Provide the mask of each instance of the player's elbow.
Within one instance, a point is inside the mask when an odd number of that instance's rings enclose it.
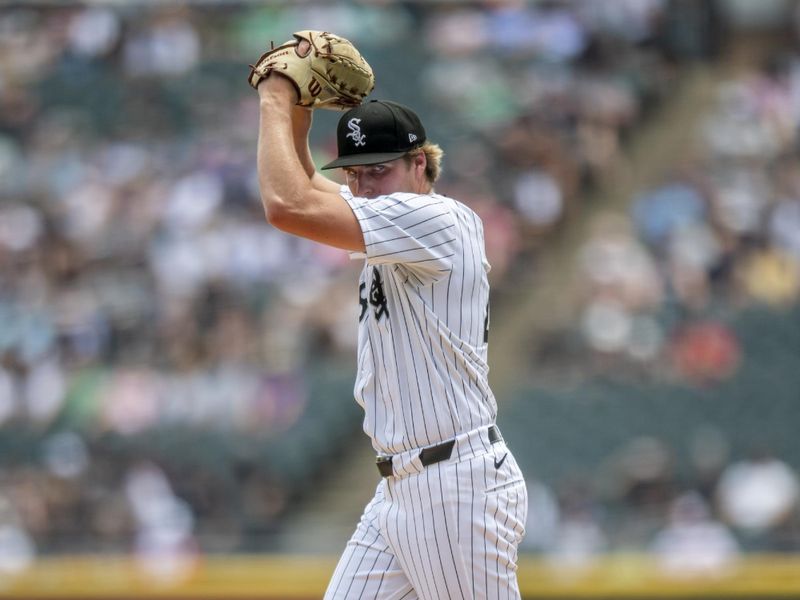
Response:
[[[267,221],[274,227],[281,230],[285,230],[289,225],[291,218],[291,212],[283,201],[278,196],[272,197],[262,197],[262,201],[264,208]]]

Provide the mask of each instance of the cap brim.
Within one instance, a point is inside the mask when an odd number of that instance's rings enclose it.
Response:
[[[369,153],[351,155],[340,157],[333,161],[321,167],[321,171],[334,168],[352,166],[369,165],[392,161],[402,157],[408,152],[404,151],[397,152]]]

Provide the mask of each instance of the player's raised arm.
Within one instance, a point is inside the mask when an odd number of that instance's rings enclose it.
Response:
[[[325,32],[305,31],[294,34],[295,39],[264,54],[252,68],[248,81],[260,94],[260,120],[258,150],[258,174],[262,200],[268,220],[279,229],[329,245],[349,250],[364,250],[363,237],[356,218],[334,184],[316,173],[309,152],[307,139],[312,115],[305,115],[297,106],[308,108],[343,108],[355,106],[372,90],[374,79],[368,64],[348,41]]]
[[[295,148],[291,118],[297,97],[295,89],[287,79],[282,77],[271,77],[259,84],[260,108],[260,124],[257,160],[260,192],[266,215],[270,223],[283,231],[330,245],[350,250],[361,250],[363,246],[363,235],[353,212],[339,194],[315,189],[309,174],[304,168]]]
[[[341,186],[317,171],[312,158],[309,146],[309,134],[313,118],[313,110],[295,104],[292,111],[291,117],[294,146],[298,157],[304,170],[311,180],[312,187],[317,190],[332,193],[338,193]]]

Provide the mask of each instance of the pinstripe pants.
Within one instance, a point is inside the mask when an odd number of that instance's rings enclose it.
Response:
[[[423,467],[417,460],[399,461],[393,476],[381,480],[342,556],[327,589],[325,599],[434,600],[462,599],[467,600],[520,598],[516,575],[517,548],[523,536],[527,510],[527,494],[524,480],[516,462],[503,441],[490,445],[470,432],[469,446],[464,439],[459,441],[450,460]]]

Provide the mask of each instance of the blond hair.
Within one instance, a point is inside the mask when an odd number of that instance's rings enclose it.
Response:
[[[426,162],[425,175],[430,184],[434,184],[439,177],[441,172],[441,164],[444,153],[438,144],[426,141],[423,145],[408,152],[404,157],[408,165],[414,157],[422,153],[426,155]]]

